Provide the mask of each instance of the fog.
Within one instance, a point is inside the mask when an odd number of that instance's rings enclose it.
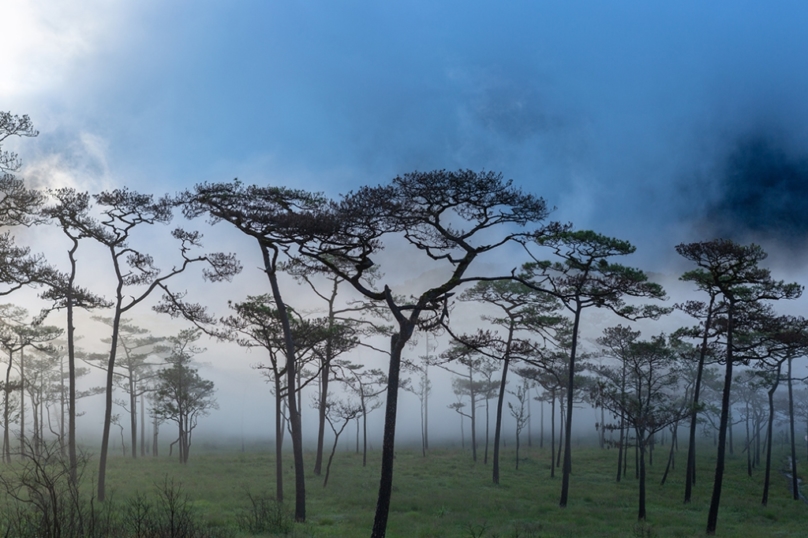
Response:
[[[808,220],[808,88],[806,24],[808,8],[803,2],[679,2],[665,6],[644,2],[518,2],[495,6],[482,2],[410,2],[392,6],[360,1],[337,5],[326,2],[166,5],[157,1],[113,6],[99,0],[68,8],[52,0],[35,4],[13,0],[3,13],[10,33],[1,56],[0,109],[31,116],[40,132],[38,138],[5,140],[4,149],[18,152],[25,163],[21,175],[34,186],[73,186],[91,191],[124,186],[158,195],[177,192],[200,182],[239,179],[248,184],[273,184],[323,191],[331,197],[414,170],[466,168],[497,171],[556,208],[551,218],[632,241],[638,251],[624,262],[646,270],[668,290],[672,302],[685,300],[693,290],[676,279],[689,265],[672,250],[679,243],[722,237],[763,244],[776,278],[805,282],[804,257]],[[267,440],[272,430],[272,398],[267,384],[251,366],[265,360],[260,352],[210,340],[198,358],[201,375],[215,381],[219,408],[200,421],[197,435]],[[207,249],[236,251],[245,269],[232,283],[206,284],[193,271],[175,284],[219,316],[228,314],[227,302],[269,291],[254,244],[230,229],[177,219],[174,224],[204,231]],[[405,293],[440,275],[403,245],[391,244],[377,263],[396,292]],[[454,401],[449,374],[436,369],[430,405],[430,438],[458,442],[460,420],[447,406]],[[109,298],[113,291],[106,254],[88,244],[80,252],[80,283]],[[65,262],[65,239],[54,229],[16,230],[20,241],[61,267]],[[133,241],[154,255],[160,267],[170,267],[176,258],[165,228],[141,234]],[[93,444],[102,429],[102,399],[97,396],[79,402],[81,437]],[[399,440],[416,441],[418,433],[418,400],[403,392],[399,416]],[[145,303],[129,316],[138,324],[168,337],[187,325],[155,315]],[[478,264],[477,275],[508,272],[525,260],[515,248]],[[319,305],[308,291],[286,278],[283,283],[287,300],[295,309],[314,313]],[[77,326],[83,348],[104,353],[102,326],[84,317]],[[589,343],[618,319],[599,312],[587,314],[582,335]],[[452,322],[469,331],[480,326],[479,309],[458,304]],[[660,321],[639,323],[646,338],[689,322],[675,314]],[[385,369],[384,356],[362,348],[344,358]],[[575,415],[579,436],[592,435],[596,418],[588,407]],[[309,391],[304,398],[305,441],[313,442],[315,422]],[[27,290],[1,300],[40,310],[35,291]],[[802,314],[806,299],[777,306],[782,313]],[[373,439],[381,433],[381,410],[369,416]],[[425,353],[425,339],[418,334],[410,358]],[[101,384],[97,371],[81,385]],[[449,344],[445,335],[438,340],[437,353]],[[57,314],[47,322],[64,325]]]

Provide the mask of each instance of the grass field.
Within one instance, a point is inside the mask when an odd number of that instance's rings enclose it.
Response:
[[[470,453],[458,450],[432,450],[426,458],[413,451],[399,451],[396,456],[394,489],[388,537],[621,537],[625,536],[684,537],[704,535],[713,474],[712,446],[702,446],[693,503],[682,504],[684,452],[680,450],[676,467],[665,486],[659,486],[667,450],[658,448],[655,464],[648,469],[648,521],[640,526],[636,520],[638,487],[631,467],[628,478],[617,484],[614,479],[616,451],[591,448],[574,449],[569,506],[559,509],[560,473],[554,478],[549,477],[549,449],[524,448],[519,470],[514,470],[514,453],[505,449],[500,486],[491,484],[491,466],[472,462]],[[187,467],[165,457],[133,460],[120,457],[111,459],[107,482],[117,501],[125,501],[138,491],[148,493],[168,477],[180,484],[191,499],[195,512],[213,526],[235,528],[236,517],[248,504],[246,493],[271,495],[274,491],[273,458],[267,453],[207,449],[194,452]],[[785,462],[785,448],[777,448],[769,506],[760,506],[763,470],[758,468],[751,479],[746,474],[745,455],[729,456],[718,523],[718,535],[727,537],[776,536],[808,536],[808,504],[790,499],[787,481],[780,472]],[[332,537],[369,536],[378,484],[379,453],[371,454],[367,468],[362,467],[360,454],[341,452],[335,457],[328,489],[323,489],[321,479],[307,472],[307,524],[293,526],[295,536]],[[286,497],[293,499],[292,469],[286,464]],[[311,470],[313,454],[307,454],[307,468]],[[236,531],[236,536],[249,536]]]

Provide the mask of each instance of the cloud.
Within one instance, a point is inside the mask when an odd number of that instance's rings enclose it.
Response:
[[[96,192],[114,187],[115,182],[111,175],[107,155],[107,142],[99,136],[85,132],[79,134],[77,139],[69,143],[58,152],[44,154],[37,152],[24,164],[21,174],[32,188],[55,188],[68,187]]]
[[[0,81],[0,95],[5,100],[19,98],[30,94],[46,95],[69,83],[71,72],[75,65],[97,51],[103,42],[112,38],[125,13],[117,4],[98,0],[69,3],[55,1],[31,2],[24,0],[9,0],[3,5],[4,41],[0,58],[0,72],[4,73]]]

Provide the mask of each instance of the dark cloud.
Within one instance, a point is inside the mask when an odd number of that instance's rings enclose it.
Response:
[[[725,237],[740,241],[753,241],[769,243],[778,248],[800,249],[808,238],[808,148],[801,151],[793,149],[793,144],[787,144],[779,137],[771,134],[758,132],[738,138],[723,157],[717,168],[718,177],[715,198],[704,206],[703,213],[698,220],[700,228],[710,231],[713,236]]]

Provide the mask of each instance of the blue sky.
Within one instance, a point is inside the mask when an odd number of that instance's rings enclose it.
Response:
[[[790,245],[808,229],[808,220],[797,213],[808,193],[808,78],[806,74],[808,5],[803,2],[575,2],[369,2],[279,1],[111,3],[95,0],[67,7],[59,3],[12,0],[4,15],[8,44],[1,58],[0,108],[33,116],[41,137],[12,144],[27,162],[26,175],[39,184],[73,183],[93,190],[119,184],[157,193],[182,189],[201,181],[224,181],[237,177],[249,183],[279,183],[337,194],[414,170],[466,168],[496,170],[558,207],[554,217],[631,240],[653,260],[673,255],[673,244],[725,234]],[[770,180],[764,190],[749,169],[789,173],[790,181]],[[771,215],[789,215],[772,224]]]

